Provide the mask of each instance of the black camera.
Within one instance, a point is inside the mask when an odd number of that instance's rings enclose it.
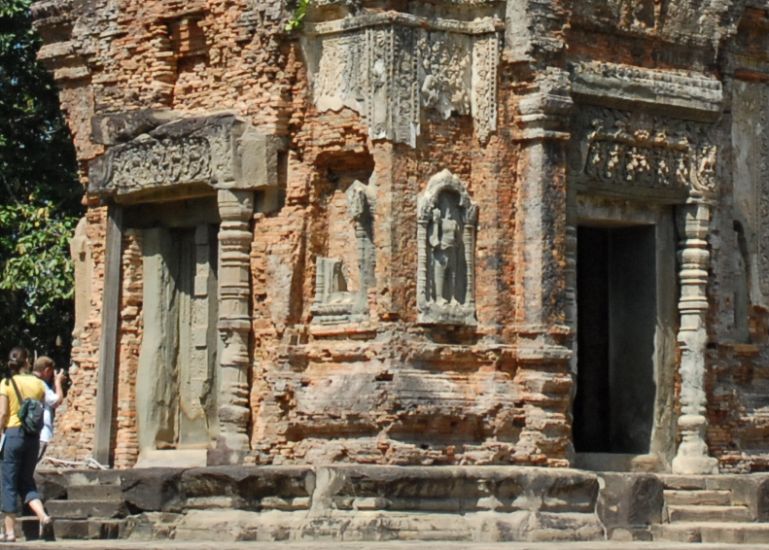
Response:
[[[70,376],[68,368],[60,368],[62,369],[57,369],[56,374],[63,371],[64,377],[63,375],[61,386],[62,384],[62,391],[65,398],[73,383]]]

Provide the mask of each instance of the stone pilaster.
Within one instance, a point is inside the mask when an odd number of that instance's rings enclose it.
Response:
[[[707,239],[711,212],[711,208],[706,202],[697,202],[683,207],[683,239],[680,246],[680,298],[679,303],[680,325],[678,340],[681,350],[680,376],[681,380],[681,414],[678,420],[681,442],[672,464],[673,472],[679,474],[714,474],[718,472],[717,459],[708,456],[708,448],[704,438],[707,422],[705,414],[706,396],[704,385],[706,344],[708,339],[706,320],[709,305],[706,291],[710,258]]]
[[[215,448],[209,453],[208,462],[214,464],[239,463],[243,454],[249,450],[248,425],[250,414],[248,372],[250,366],[249,337],[251,328],[249,275],[250,271],[250,248],[253,237],[250,224],[253,213],[253,191],[218,190],[218,203],[221,220],[219,235],[219,272],[218,277],[219,309],[218,328],[221,340],[219,361],[218,408],[219,433]]]
[[[565,146],[570,134],[563,130],[567,127],[572,101],[567,91],[567,75],[560,73],[543,77],[538,91],[522,98],[519,104],[521,133],[518,140],[521,148],[519,166],[519,217],[517,231],[522,259],[525,263],[519,304],[516,317],[519,324],[538,330],[546,327],[554,320],[562,320],[562,300],[557,299],[563,294],[562,263],[565,254],[564,241],[566,202],[566,163]]]
[[[566,161],[565,146],[570,134],[566,130],[572,103],[568,90],[568,78],[564,72],[553,69],[541,77],[535,92],[522,98],[519,104],[520,148],[516,241],[518,263],[521,276],[518,280],[516,315],[517,342],[520,367],[515,380],[522,387],[526,422],[517,445],[520,455],[532,457],[533,462],[559,466],[566,465],[571,452],[568,416],[569,412],[571,377],[568,364],[570,350],[562,344],[566,333],[566,283],[563,266],[566,260]]]

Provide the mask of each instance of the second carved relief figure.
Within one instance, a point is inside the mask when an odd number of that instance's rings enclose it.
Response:
[[[464,184],[447,169],[431,178],[426,189],[418,199],[418,309],[420,322],[431,324],[475,324],[474,284],[474,256],[477,215],[477,208],[472,202]]]

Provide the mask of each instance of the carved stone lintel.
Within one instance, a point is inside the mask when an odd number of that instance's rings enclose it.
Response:
[[[580,110],[577,123],[579,130],[579,151],[573,162],[579,163],[574,167],[575,179],[589,186],[602,186],[615,189],[651,189],[666,192],[675,192],[680,197],[690,196],[699,200],[711,200],[716,192],[716,174],[717,148],[709,135],[710,125],[701,123],[603,108],[586,107]]]
[[[316,258],[316,276],[315,297],[312,307],[313,323],[332,324],[363,320],[368,317],[368,292],[375,284],[375,253],[373,239],[373,222],[375,199],[375,190],[373,184],[366,185],[356,180],[348,189],[346,193],[349,215],[354,226],[358,260],[356,269],[358,269],[360,285],[356,291],[350,291],[347,287],[347,276],[344,271],[351,266],[344,266],[340,259],[320,257]]]
[[[417,301],[419,323],[475,325],[475,247],[478,207],[472,202],[464,184],[448,170],[444,170],[431,178],[426,189],[419,197],[417,202],[418,244]]]
[[[682,439],[672,465],[674,474],[713,474],[718,472],[718,464],[716,459],[708,456],[708,449],[705,440],[705,430],[707,423],[705,415],[706,399],[704,384],[707,331],[706,325],[708,302],[706,291],[710,258],[707,239],[710,217],[710,207],[706,204],[696,203],[684,207],[683,233],[684,237],[680,250],[681,264],[680,278],[681,296],[679,303],[680,325],[678,336],[681,353],[680,373],[681,377],[681,415],[677,421]]]
[[[496,128],[496,93],[499,50],[499,33],[492,19],[474,22],[427,20],[417,26],[414,16],[390,12],[387,17],[368,15],[307,26],[304,45],[311,72],[314,102],[319,110],[336,110],[347,107],[365,115],[371,139],[387,139],[415,146],[420,130],[421,109],[431,109],[447,119],[452,113],[473,116],[478,135],[484,142]]]
[[[250,248],[253,237],[250,222],[253,212],[253,192],[221,190],[217,193],[221,223],[218,237],[220,250],[218,279],[219,309],[218,329],[223,344],[219,361],[218,417],[219,425],[219,435],[213,455],[218,463],[237,463],[242,452],[249,450],[248,423],[250,418],[248,372],[250,366],[249,343],[251,320],[249,304],[250,290]]]
[[[185,118],[163,124],[127,142],[114,145],[102,156],[91,163],[89,173],[89,193],[120,198],[138,193],[192,185],[208,185],[223,189],[245,189],[252,190],[278,186],[277,152],[283,145],[277,137],[263,135],[233,114],[194,118]],[[123,124],[112,119],[98,123],[109,134],[103,138],[108,141],[115,139],[112,135],[125,125],[138,124],[134,119]]]

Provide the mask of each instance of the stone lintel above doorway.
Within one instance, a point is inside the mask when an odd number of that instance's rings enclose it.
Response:
[[[140,132],[126,141],[109,146],[106,153],[92,162],[89,171],[89,193],[118,202],[136,202],[170,195],[176,197],[194,194],[196,189],[207,188],[252,191],[276,188],[278,184],[278,152],[284,148],[282,138],[264,134],[234,114],[224,113],[198,117],[185,117],[167,122],[162,121],[173,118],[173,114],[146,113],[142,116],[126,113],[122,120],[94,121],[94,126],[100,128],[99,136],[108,143],[118,139],[125,139],[131,131]],[[150,130],[146,128],[154,123],[161,123]]]
[[[717,78],[703,73],[677,70],[661,70],[601,61],[589,61],[571,65],[572,94],[578,101],[612,108],[627,109],[645,108],[655,113],[668,115],[686,119],[713,122],[721,115],[724,97],[722,84]]]

